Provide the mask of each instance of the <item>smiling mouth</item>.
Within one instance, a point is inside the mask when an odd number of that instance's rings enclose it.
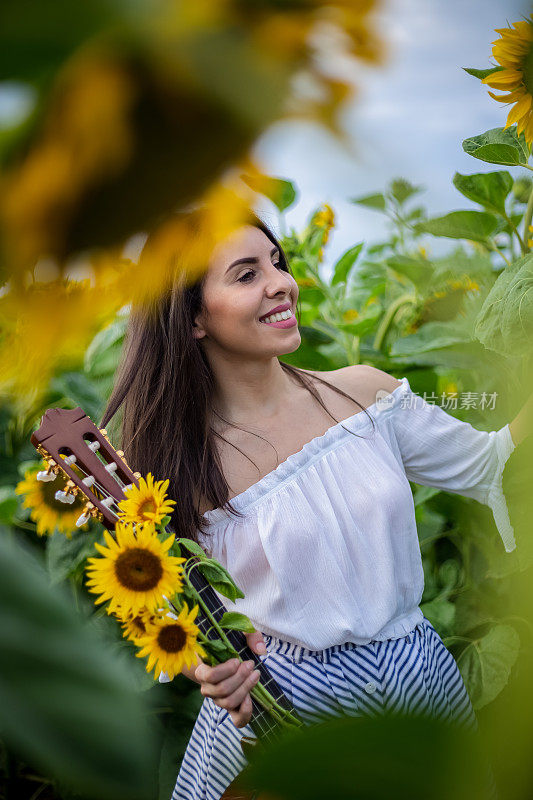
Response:
[[[292,307],[283,312],[277,312],[274,314],[266,315],[260,318],[259,317],[259,322],[263,322],[264,323],[267,318],[271,316],[275,316],[278,314],[282,314],[280,313],[287,314],[289,311],[291,315],[283,319],[278,321],[283,321],[291,319],[291,317],[295,316],[293,309],[292,308]]]

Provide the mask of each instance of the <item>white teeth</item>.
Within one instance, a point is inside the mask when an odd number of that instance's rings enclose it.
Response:
[[[274,322],[289,319],[293,316],[292,312],[289,308],[288,310],[272,315],[261,320],[260,321],[268,324]]]

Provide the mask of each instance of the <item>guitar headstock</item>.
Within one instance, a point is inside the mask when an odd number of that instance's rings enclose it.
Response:
[[[80,526],[91,517],[96,518],[110,530],[114,529],[117,518],[117,505],[125,496],[125,490],[138,483],[140,473],[132,471],[124,459],[124,453],[111,445],[105,429],[99,429],[80,407],[72,409],[53,408],[46,411],[41,420],[41,425],[31,436],[31,442],[47,463],[47,469],[38,473],[37,478],[44,481],[54,480],[59,473],[63,472],[67,478],[64,490],[56,491],[56,499],[67,504],[71,504],[80,493],[87,498],[87,502],[76,524]]]

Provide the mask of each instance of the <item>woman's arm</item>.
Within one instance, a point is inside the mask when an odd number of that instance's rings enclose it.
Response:
[[[527,436],[533,432],[533,394],[532,394],[515,418],[509,424],[509,430],[514,444],[517,445],[524,440]]]

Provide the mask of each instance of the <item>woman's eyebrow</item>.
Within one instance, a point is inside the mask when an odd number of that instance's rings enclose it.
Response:
[[[246,257],[237,260],[232,263],[227,269],[225,274],[227,274],[230,270],[239,265],[248,263],[257,264],[261,260],[257,257]],[[270,253],[271,258],[275,253],[279,251],[279,247],[273,247]]]

